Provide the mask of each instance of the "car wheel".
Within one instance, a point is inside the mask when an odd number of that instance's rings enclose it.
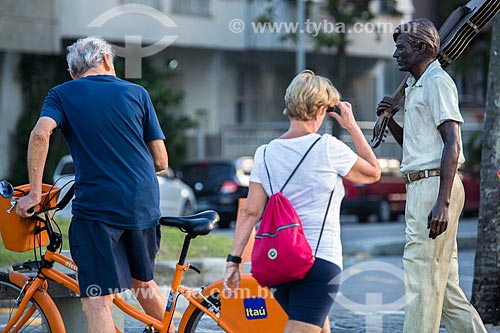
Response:
[[[220,220],[218,223],[218,227],[222,229],[226,229],[230,227],[231,222],[223,220]]]
[[[192,206],[190,202],[188,201],[187,200],[184,204],[183,208],[181,212],[181,216],[186,216],[194,214],[194,211]]]
[[[356,215],[358,219],[358,223],[368,223],[369,221],[368,216],[369,218],[368,214],[364,213],[359,213]]]
[[[235,218],[232,214],[220,214],[220,219],[218,223],[218,227],[221,228],[228,228],[231,226],[231,222],[236,219]]]
[[[390,220],[391,216],[391,211],[389,203],[385,200],[383,200],[379,202],[377,210],[377,217],[379,222],[386,222]]]

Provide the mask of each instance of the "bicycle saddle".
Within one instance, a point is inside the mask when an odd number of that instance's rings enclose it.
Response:
[[[188,234],[192,238],[201,235],[205,235],[214,229],[215,225],[219,220],[219,216],[217,212],[212,210],[208,210],[193,215],[187,216],[169,216],[161,217],[159,221],[161,225],[166,226],[178,227],[182,231]]]

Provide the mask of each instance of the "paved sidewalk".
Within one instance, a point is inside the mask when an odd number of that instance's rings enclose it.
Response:
[[[339,294],[330,313],[330,319],[332,323],[332,332],[339,333],[403,333],[404,309],[404,302],[402,261],[400,256],[380,256],[367,258],[353,257],[345,260],[343,279]],[[459,252],[460,283],[466,295],[470,298],[474,271],[474,251],[469,250]],[[488,332],[493,333],[500,333],[500,327],[489,327]],[[445,329],[441,329],[441,333],[447,332]]]
[[[395,222],[393,223],[378,224],[374,223],[365,225],[361,229],[359,224],[343,224],[341,233],[344,261],[352,257],[364,257],[362,258],[381,256],[402,256],[405,239],[405,226],[404,222]],[[183,283],[187,285],[205,285],[222,277],[225,269],[225,258],[211,258],[191,259],[187,258],[189,262],[201,270],[203,274],[199,275],[192,271],[188,271],[183,278]],[[477,220],[473,219],[467,219],[460,222],[457,237],[458,246],[460,250],[475,250],[477,230]],[[155,277],[160,285],[171,282],[175,268],[176,261],[157,261]]]
[[[387,263],[402,273],[402,265],[401,258],[404,246],[405,224],[400,222],[391,224],[372,224],[366,225],[361,228],[355,224],[348,224],[342,225],[342,234],[344,254],[345,270],[362,263],[377,262]],[[372,315],[367,317],[364,313],[348,310],[336,302],[330,314],[332,325],[332,332],[339,333],[401,333],[403,328],[404,313],[401,309],[385,310],[381,308],[376,310]],[[464,290],[469,297],[472,283],[475,245],[477,230],[477,221],[471,219],[461,221],[457,238],[460,251],[460,275]],[[383,271],[381,275],[373,274],[354,282],[354,286],[349,290],[348,282],[340,289],[349,297],[356,297],[365,286],[358,283],[366,283],[370,289],[369,283],[372,282],[375,286],[373,290],[381,294],[385,303],[390,302],[402,297],[403,289],[401,275],[395,278],[385,275]],[[190,260],[193,264],[202,270],[203,276],[188,272],[183,283],[187,285],[203,285],[222,277],[225,266],[225,260],[220,258]],[[170,282],[175,262],[159,262],[157,269],[157,277],[162,277],[160,282]],[[489,333],[500,333],[500,327],[494,327],[488,326]],[[356,300],[361,303],[366,300],[363,298]],[[447,332],[443,328],[440,333]],[[380,289],[384,284],[386,289]]]
[[[332,333],[402,333],[403,331],[404,313],[388,313],[383,316],[382,325],[378,325],[376,321],[365,323],[366,321],[365,317],[355,315],[345,312],[330,315],[330,319],[332,324]],[[500,326],[485,325],[489,333],[500,333]],[[442,327],[439,332],[442,333],[454,333],[452,332],[448,332]]]

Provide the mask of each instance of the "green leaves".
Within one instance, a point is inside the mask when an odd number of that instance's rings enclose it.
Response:
[[[27,160],[27,150],[30,133],[38,119],[44,99],[50,89],[55,86],[71,79],[66,70],[67,66],[64,55],[57,56],[33,55],[23,54],[18,67],[18,76],[22,89],[23,109],[11,141],[10,166],[10,180],[15,184],[28,183]],[[196,122],[186,115],[180,113],[178,106],[183,97],[183,92],[172,84],[171,73],[167,65],[161,66],[153,62],[154,59],[144,58],[142,62],[143,66],[143,78],[134,82],[145,87],[149,92],[163,130],[167,138],[166,143],[170,157],[169,161],[172,166],[180,165],[185,157],[186,140],[185,131],[196,126]],[[53,172],[59,159],[68,152],[63,136],[57,130],[51,137],[50,149],[44,173],[44,182],[51,183]],[[124,62],[122,58],[117,58],[115,62],[118,77],[124,77]]]

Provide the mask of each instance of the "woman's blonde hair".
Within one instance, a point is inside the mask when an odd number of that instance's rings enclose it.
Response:
[[[339,93],[330,80],[324,77],[316,75],[312,70],[305,70],[294,78],[288,87],[285,94],[285,109],[283,113],[290,118],[301,120],[309,120],[313,119],[317,108],[322,106],[333,107],[339,102],[340,98]]]

